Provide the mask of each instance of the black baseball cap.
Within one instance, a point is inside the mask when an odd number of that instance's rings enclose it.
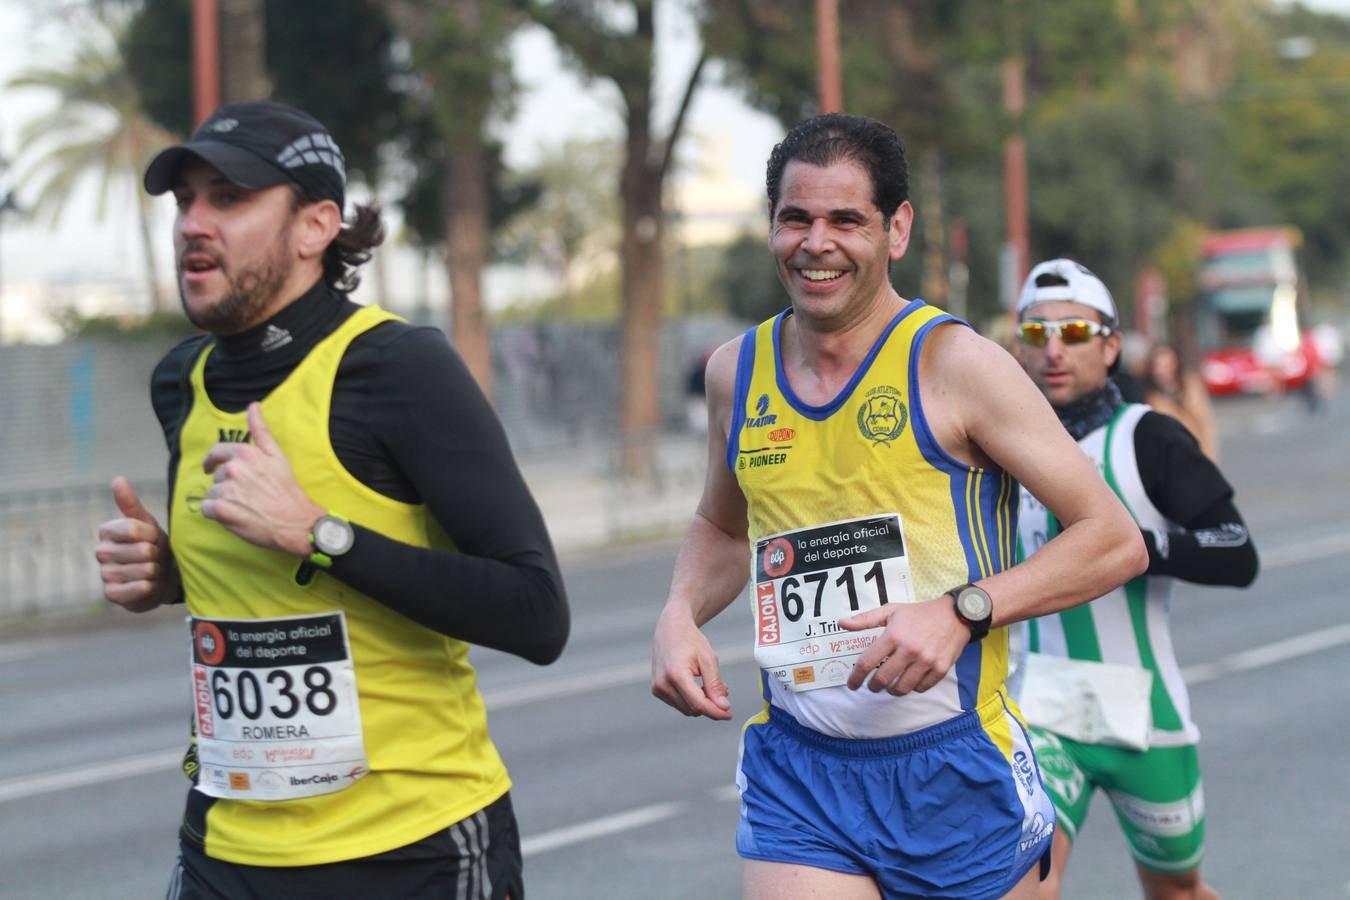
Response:
[[[288,105],[269,101],[249,101],[222,105],[196,130],[189,141],[163,150],[151,162],[144,175],[145,190],[155,196],[171,190],[183,163],[195,157],[216,168],[233,183],[253,190],[292,182],[304,191],[334,201],[341,211],[344,207],[346,176],[344,155],[325,127],[309,114]]]

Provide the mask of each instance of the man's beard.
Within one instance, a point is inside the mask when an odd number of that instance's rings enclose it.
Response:
[[[216,335],[234,335],[260,323],[260,315],[277,296],[286,283],[289,273],[287,253],[289,230],[289,226],[274,238],[271,252],[256,264],[242,269],[236,275],[227,270],[222,259],[212,254],[227,284],[226,293],[213,303],[194,309],[187,299],[183,284],[181,262],[179,272],[180,302],[189,321],[198,328]],[[183,254],[205,251],[190,244],[184,249]]]

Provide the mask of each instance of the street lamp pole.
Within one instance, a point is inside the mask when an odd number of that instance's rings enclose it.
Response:
[[[838,11],[837,0],[816,0],[815,6],[819,99],[821,113],[841,112],[843,108]]]
[[[200,126],[220,104],[220,76],[219,13],[217,0],[193,0],[192,19],[194,126]]]
[[[1004,111],[1011,126],[1004,142],[1004,185],[1006,220],[1006,251],[1008,255],[1009,298],[1013,297],[1028,268],[1028,245],[1029,241],[1026,142],[1021,130],[1025,103],[1024,72],[1022,59],[1018,56],[1009,56],[1003,64],[1003,97]]]
[[[1020,9],[1017,0],[1007,6],[1010,16],[1006,29],[1009,41],[1008,52],[1002,67],[1002,91],[1003,109],[1008,130],[1004,140],[1003,153],[1004,174],[1005,240],[1000,260],[1000,276],[1003,298],[1015,324],[1017,291],[1028,270],[1029,225],[1026,140],[1023,134],[1025,105],[1025,70],[1022,55],[1022,35]]]

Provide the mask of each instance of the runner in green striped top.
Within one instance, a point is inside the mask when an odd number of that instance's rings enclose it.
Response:
[[[1208,584],[1246,586],[1258,572],[1257,556],[1226,479],[1180,423],[1141,404],[1125,404],[1110,377],[1121,347],[1115,304],[1102,281],[1073,260],[1057,259],[1039,264],[1028,277],[1018,303],[1018,356],[1065,426],[1135,518],[1151,556],[1147,572],[1090,603],[1027,623],[1013,685],[1031,729],[1043,780],[1055,804],[1059,827],[1053,842],[1053,874],[1042,884],[1041,899],[1058,898],[1063,871],[1096,787],[1107,792],[1134,857],[1144,895],[1149,898],[1218,897],[1198,874],[1204,843],[1204,801],[1196,747],[1199,737],[1168,629],[1172,579]],[[1054,516],[1024,489],[1018,527],[1019,559],[1034,553],[1058,531]]]

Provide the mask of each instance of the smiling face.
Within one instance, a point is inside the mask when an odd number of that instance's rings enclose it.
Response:
[[[854,161],[843,161],[822,167],[792,159],[784,168],[778,205],[771,213],[772,221],[769,242],[779,276],[791,300],[794,313],[818,328],[838,328],[860,318],[893,295],[888,280],[888,262],[902,258],[907,247],[913,213],[908,201],[900,204],[888,225],[873,199],[873,187],[867,171]]]
[[[298,257],[292,226],[297,216],[289,186],[278,186],[257,190],[245,189],[228,181],[218,170],[202,161],[183,165],[173,188],[176,204],[174,246],[181,301],[188,320],[201,329],[223,335],[235,334],[266,320],[292,297],[288,295]]]
[[[1063,407],[1103,387],[1108,376],[1108,369],[1119,353],[1121,339],[1118,330],[1108,336],[1097,335],[1080,344],[1065,344],[1057,329],[1051,328],[1044,346],[1036,347],[1019,340],[1018,356],[1027,373],[1054,407]],[[1020,321],[1037,320],[1045,321],[1082,320],[1101,324],[1101,314],[1091,307],[1071,301],[1041,301],[1023,310]]]

